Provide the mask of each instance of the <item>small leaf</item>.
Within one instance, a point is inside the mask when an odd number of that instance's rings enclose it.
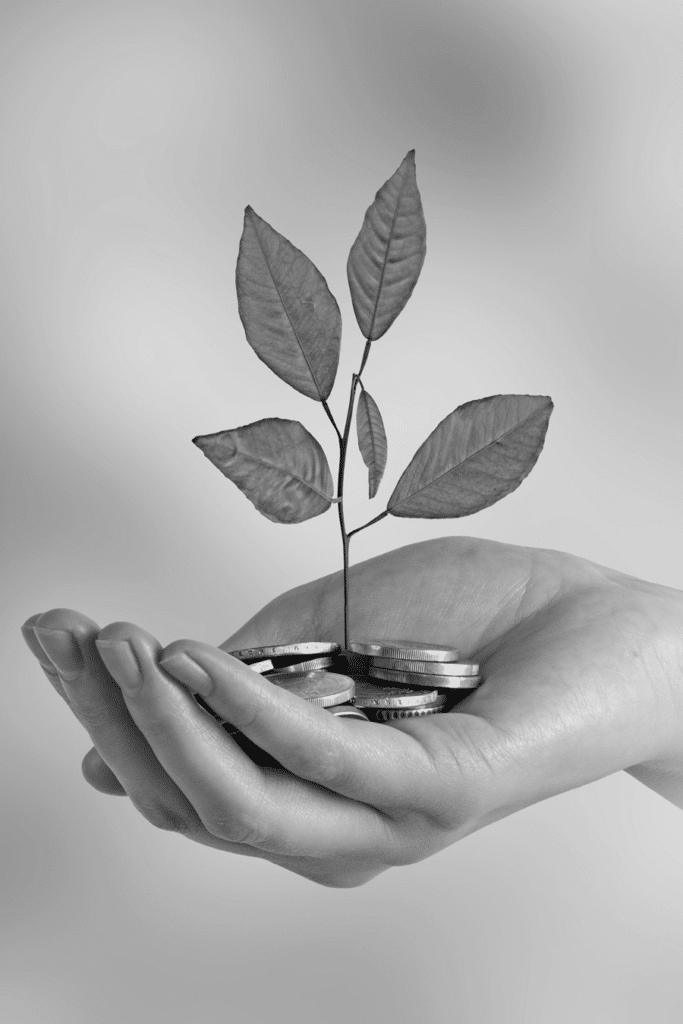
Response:
[[[374,341],[384,334],[405,306],[417,282],[426,254],[426,228],[419,191],[417,187],[414,154],[411,149],[393,176],[379,189],[372,204],[367,210],[360,232],[352,246],[347,263],[347,273],[353,306],[361,332],[366,339]]]
[[[376,494],[385,469],[387,458],[387,441],[383,421],[378,406],[368,392],[363,388],[360,395],[357,408],[357,431],[359,448],[364,462],[368,470],[369,498],[373,498]]]
[[[341,316],[339,307],[326,282],[311,260],[247,206],[245,212],[236,270],[238,308],[248,341],[260,359],[282,379],[302,394],[317,401],[327,400],[332,389],[338,365],[341,335]]]
[[[326,455],[318,442],[300,422],[276,418],[266,418],[244,426],[192,438],[193,442],[222,473],[234,482],[265,517],[276,523],[300,523],[319,515],[329,508],[333,499],[333,482]]]
[[[496,395],[463,404],[441,422],[418,450],[399,480],[389,500],[387,511],[397,517],[426,518],[448,518],[469,515],[493,504],[517,488],[533,467],[542,449],[553,404],[548,396]]]

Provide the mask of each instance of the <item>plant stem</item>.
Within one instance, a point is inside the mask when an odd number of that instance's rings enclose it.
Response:
[[[344,649],[348,647],[348,579],[349,557],[349,543],[351,534],[346,533],[343,505],[344,478],[347,452],[356,390],[369,354],[371,342],[367,339],[366,341],[359,372],[352,375],[349,403],[343,435],[339,436],[340,450],[339,466],[337,488],[339,522],[341,531],[343,550],[343,592],[344,614]]]

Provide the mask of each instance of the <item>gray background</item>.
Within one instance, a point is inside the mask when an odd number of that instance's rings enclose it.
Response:
[[[386,521],[354,539],[354,561],[419,539],[459,532],[519,544],[563,549],[644,578],[683,587],[683,438],[681,354],[683,216],[683,12],[665,0],[421,0],[293,0],[49,3],[4,1],[0,23],[0,316],[2,323],[2,541],[3,712],[0,721],[0,1017],[9,1024],[212,1024],[229,1021],[521,1024],[665,1024],[683,1014],[683,813],[623,773],[524,810],[415,866],[390,871],[358,890],[327,890],[264,862],[221,854],[152,828],[125,799],[105,798],[85,785],[78,766],[90,743],[24,650],[18,628],[27,615],[56,606],[77,607],[102,623],[133,619],[167,643],[182,635],[218,643],[277,592],[340,567],[336,518],[329,514],[294,529],[270,523],[191,446],[189,438],[273,415],[302,419],[336,462],[332,429],[318,406],[287,388],[252,354],[237,315],[233,272],[246,203],[315,260],[339,300],[344,323],[343,356],[331,406],[340,419],[362,348],[346,285],[345,259],[375,192],[413,146],[428,228],[427,260],[411,302],[372,354],[364,380],[383,410],[391,447],[385,485],[371,505],[359,456],[350,458],[350,523],[373,516],[417,446],[442,417],[466,400],[502,392],[551,394],[556,406],[540,462],[517,492],[469,522]]]

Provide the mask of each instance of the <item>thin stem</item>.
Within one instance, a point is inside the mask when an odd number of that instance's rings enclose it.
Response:
[[[328,405],[326,400],[323,400],[322,403],[323,408],[331,423],[337,435],[340,445],[342,441],[342,436],[338,428],[335,420]]]
[[[369,356],[371,341],[366,341],[359,372],[352,375],[349,403],[343,434],[340,433],[325,402],[323,406],[335,428],[339,439],[340,453],[337,486],[337,503],[343,550],[343,592],[344,614],[344,648],[348,648],[348,620],[349,616],[348,585],[349,553],[349,545],[351,534],[346,533],[343,505],[344,476],[356,389],[359,383],[362,389],[361,375]]]
[[[348,649],[348,580],[349,558],[349,538],[345,531],[343,508],[343,502],[338,503],[339,518],[342,536],[343,554],[343,584],[344,606],[344,650]]]
[[[359,376],[353,373],[346,420],[343,434],[340,440],[340,455],[337,488],[337,495],[340,500],[338,504],[338,510],[343,549],[343,585],[344,607],[344,649],[348,644],[348,561],[349,543],[346,531],[343,507],[343,498],[345,467],[355,394]]]
[[[355,534],[363,530],[384,518],[390,513],[386,510],[368,522],[361,526],[351,531],[347,536],[348,541]]]

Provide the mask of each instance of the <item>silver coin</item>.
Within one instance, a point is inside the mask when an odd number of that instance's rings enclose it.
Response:
[[[383,722],[392,720],[419,717],[432,714],[441,713],[445,702],[445,697],[443,702],[428,707],[418,708],[390,709],[378,709],[373,712],[374,721]]]
[[[457,661],[460,656],[459,651],[452,647],[418,641],[398,639],[373,640],[367,639],[361,639],[356,641],[349,641],[349,649],[355,653],[373,656],[397,658],[408,660],[417,660],[434,662]]]
[[[384,657],[375,657],[372,661],[372,667],[410,672],[417,672],[423,674],[431,674],[437,676],[473,676],[479,674],[480,668],[478,663],[470,662],[438,662],[433,662]]]
[[[357,681],[354,702],[355,706],[368,709],[373,708],[403,708],[423,706],[430,704],[439,697],[437,690],[418,689],[412,690],[406,687],[390,686],[384,686],[373,683],[368,680]]]
[[[333,662],[333,658],[329,657],[322,657],[310,659],[292,664],[273,667],[273,671],[279,674],[304,674],[310,671],[328,668]]]
[[[348,702],[354,696],[355,688],[355,681],[347,676],[322,670],[318,670],[299,675],[276,673],[264,677],[290,693],[294,693],[312,703],[323,707],[327,707]]]
[[[339,646],[336,642],[313,641],[275,645],[268,645],[237,650],[228,652],[234,657],[244,661],[278,657],[300,655],[309,657],[333,654],[339,651]]]
[[[261,661],[248,663],[248,667],[252,670],[262,674],[273,670],[274,668],[273,662],[269,659],[266,659]]]
[[[370,671],[370,679],[377,679],[412,686],[423,686],[432,688],[436,686],[439,690],[448,689],[472,689],[477,687],[482,680],[480,675],[474,676],[438,676],[372,667]]]
[[[350,718],[366,721],[370,720],[364,711],[349,704],[343,704],[330,707],[326,709],[337,717]]]

